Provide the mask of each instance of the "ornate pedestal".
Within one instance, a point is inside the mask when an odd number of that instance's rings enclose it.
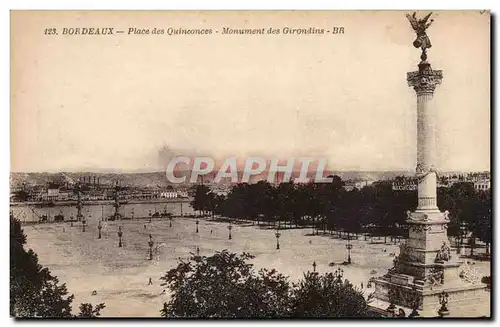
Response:
[[[380,300],[410,309],[417,307],[423,317],[437,317],[440,306],[439,297],[443,290],[448,296],[448,306],[451,314],[461,315],[458,311],[469,310],[474,317],[476,311],[478,316],[486,314],[476,310],[475,306],[482,306],[489,295],[485,290],[486,285],[480,282],[480,278],[468,264],[457,260],[456,255],[452,254],[448,241],[446,230],[448,221],[447,212],[443,213],[438,211],[425,213],[417,211],[409,214],[409,218],[407,221],[410,225],[409,238],[406,243],[400,246],[400,253],[394,260],[394,266],[385,275],[374,280],[375,288],[375,297]]]

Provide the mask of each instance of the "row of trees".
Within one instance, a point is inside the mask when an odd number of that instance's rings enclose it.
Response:
[[[253,184],[235,184],[227,196],[215,194],[206,185],[196,185],[192,192],[193,198],[192,207],[201,212],[233,218],[272,222],[298,226],[314,225],[317,229],[355,233],[365,232],[378,236],[405,236],[406,212],[415,210],[417,205],[417,191],[399,191],[393,190],[391,181],[380,181],[359,190],[355,188],[349,191],[345,190],[344,183],[338,176],[334,176],[332,183],[313,183],[303,184],[283,183],[272,185],[264,181]],[[449,210],[451,220],[448,232],[451,236],[461,237],[460,225],[473,235],[471,239],[478,238],[489,244],[491,240],[491,195],[489,191],[475,190],[472,183],[455,183],[450,187],[438,188],[438,206],[442,211]]]
[[[291,283],[288,277],[274,270],[254,270],[253,265],[247,262],[254,257],[246,253],[239,255],[224,250],[209,257],[192,256],[189,261],[181,261],[177,267],[168,271],[162,278],[162,286],[167,287],[172,295],[169,301],[164,304],[160,314],[164,317],[231,318],[247,318],[251,317],[264,318],[308,317],[320,318],[363,317],[369,316],[369,308],[362,291],[343,278],[343,273],[341,269],[333,273],[319,274],[315,272],[308,272],[297,282]]]
[[[77,316],[72,315],[72,304],[74,296],[69,294],[65,284],[59,284],[58,278],[52,275],[49,269],[38,264],[38,255],[30,248],[27,252],[24,247],[27,239],[21,227],[20,221],[11,215],[10,220],[10,316],[18,318],[94,318],[100,316],[100,312],[105,306],[103,302],[95,306],[89,303],[82,303],[79,308],[80,312]]]

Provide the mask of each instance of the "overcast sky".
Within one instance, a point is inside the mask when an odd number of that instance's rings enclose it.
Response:
[[[309,156],[328,159],[328,168],[335,170],[414,170],[416,162],[416,93],[406,83],[406,72],[416,70],[420,52],[413,47],[414,33],[403,12],[332,12],[204,13],[77,13],[31,12],[12,14],[12,124],[11,129],[12,171],[66,171],[119,169],[125,171],[156,171],[164,168],[169,157],[176,154],[245,157],[259,155],[267,158]],[[437,12],[428,33],[433,45],[428,54],[433,68],[443,70],[443,84],[437,87],[434,98],[439,120],[438,168],[442,170],[478,171],[490,169],[490,30],[488,13],[470,12]],[[213,28],[215,34],[200,36],[117,35],[111,36],[46,36],[42,31],[48,27],[110,27],[126,30],[130,28],[170,28]],[[216,34],[222,27],[241,28],[305,28],[312,27],[330,30],[334,26],[344,26],[344,35],[246,35],[232,36]]]

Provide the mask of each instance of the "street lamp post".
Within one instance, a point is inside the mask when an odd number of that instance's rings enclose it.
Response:
[[[119,229],[117,233],[119,238],[119,243],[118,247],[122,247],[122,237],[123,235],[122,228],[123,227],[119,226]]]
[[[394,287],[390,287],[388,291],[388,299],[390,304],[389,305],[386,310],[388,318],[389,317],[396,317],[396,307],[395,302],[398,296],[397,291]]]
[[[100,220],[99,223],[97,227],[98,229],[98,239],[101,239],[101,233],[102,225]]]
[[[463,253],[463,249],[464,239],[467,233],[467,223],[464,221],[463,220],[460,224],[460,244],[457,250],[459,255]]]
[[[279,238],[281,235],[279,231],[279,229],[277,229],[275,234],[277,243],[276,244],[276,249],[279,250],[280,248]]]
[[[148,241],[149,249],[149,260],[153,260],[153,253],[152,249],[154,244],[154,242],[152,238],[152,234],[149,234],[149,243]]]
[[[228,229],[229,231],[229,235],[228,239],[230,240],[232,239],[232,235],[231,232],[232,228],[231,221],[229,221]]]
[[[348,258],[347,263],[350,264],[351,264],[351,250],[353,246],[352,245],[350,242],[350,236],[348,236],[347,241],[346,248],[348,251]]]
[[[82,219],[82,232],[85,232],[86,231],[85,226],[86,228],[86,220],[84,216]]]
[[[199,220],[196,220],[196,233],[199,233],[198,224],[199,226]]]
[[[441,306],[438,312],[439,316],[442,317],[449,315],[449,311],[447,307],[449,295],[443,291],[440,295],[439,293],[439,302],[441,305]]]
[[[343,277],[343,271],[344,273],[343,269],[339,268],[334,272],[334,276],[338,282],[341,282]]]
[[[412,308],[412,312],[407,316],[410,318],[415,318],[419,316],[418,309],[420,305],[420,298],[415,286],[413,286],[412,291],[412,298],[411,302]]]

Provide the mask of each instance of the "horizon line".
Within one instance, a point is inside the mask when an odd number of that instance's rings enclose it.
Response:
[[[9,174],[31,174],[44,173],[49,174],[72,173],[83,173],[106,174],[136,174],[159,173],[165,173],[165,170],[128,170],[102,169],[100,170],[95,170],[91,171],[87,170],[62,170],[52,171],[48,170],[32,171],[10,171]],[[415,172],[415,169],[376,169],[372,170],[364,169],[325,169],[324,172],[338,172],[342,173],[347,172],[411,172],[409,173]],[[491,169],[486,169],[464,170],[456,169],[458,170],[441,170],[441,172],[491,172]],[[180,170],[184,172],[188,171],[192,171],[192,169]],[[237,172],[241,172],[245,170],[242,169],[238,169]],[[300,169],[294,170],[292,172],[300,172]],[[213,171],[205,175],[211,174],[217,171]],[[268,170],[264,170],[265,172]]]

